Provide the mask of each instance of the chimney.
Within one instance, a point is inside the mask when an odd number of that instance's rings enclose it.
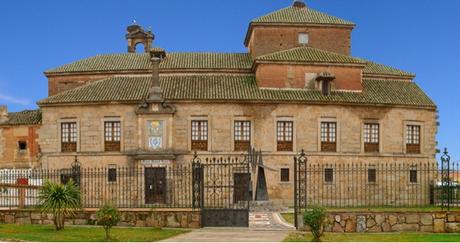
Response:
[[[305,2],[301,0],[295,0],[293,3],[293,7],[301,8],[305,8],[306,6]]]
[[[155,56],[151,58],[152,66],[152,76],[151,85],[149,91],[149,96],[148,100],[151,101],[162,101],[162,93],[159,80],[159,66],[161,59]]]
[[[8,113],[7,106],[5,105],[0,105],[0,123],[6,122],[8,119]]]

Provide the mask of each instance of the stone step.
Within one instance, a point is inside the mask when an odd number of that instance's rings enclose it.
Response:
[[[251,201],[249,207],[251,212],[275,212],[286,211],[287,209],[288,208],[278,205],[275,204],[271,201]]]

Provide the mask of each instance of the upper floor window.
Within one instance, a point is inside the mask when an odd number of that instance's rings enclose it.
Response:
[[[193,150],[197,150],[206,151],[208,148],[208,121],[204,120],[195,120],[191,122],[191,149]]]
[[[234,150],[237,151],[244,151],[249,149],[250,147],[251,131],[251,122],[249,121],[235,121],[234,124]]]
[[[364,126],[364,151],[367,152],[379,152],[379,124],[375,123],[365,123]]]
[[[421,130],[419,125],[407,125],[406,130],[406,152],[408,153],[412,153],[416,154],[420,153],[420,130]]]
[[[61,151],[64,152],[76,152],[77,150],[77,123],[75,122],[63,122],[65,123],[61,123]]]
[[[302,45],[307,45],[309,41],[309,34],[307,33],[299,33],[298,38],[299,44]]]
[[[121,131],[121,125],[119,121],[106,121],[108,122],[104,122],[104,145],[105,151],[120,151]]]
[[[291,121],[278,121],[277,124],[277,151],[293,151],[293,122]]]
[[[27,151],[27,142],[25,141],[18,141],[18,146],[19,152],[23,153]]]
[[[336,122],[321,122],[321,151],[324,152],[336,152],[336,147],[337,149],[336,142],[336,129],[337,125]]]

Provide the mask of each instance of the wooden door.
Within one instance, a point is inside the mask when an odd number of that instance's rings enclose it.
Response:
[[[237,203],[241,201],[246,201],[250,200],[249,189],[250,178],[250,174],[248,173],[234,173],[234,184],[233,203]]]
[[[152,204],[159,203],[164,204],[166,201],[166,168],[145,168],[145,204]]]

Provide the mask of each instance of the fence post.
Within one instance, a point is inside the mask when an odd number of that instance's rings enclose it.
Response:
[[[201,192],[202,182],[203,177],[202,174],[202,168],[201,161],[198,157],[197,153],[195,150],[194,155],[192,161],[192,208],[194,209],[201,208],[202,201],[201,198],[202,197]]]

